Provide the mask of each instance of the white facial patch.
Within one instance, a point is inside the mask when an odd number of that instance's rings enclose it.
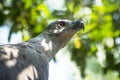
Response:
[[[62,29],[56,29],[52,32],[55,33],[59,33],[63,31],[65,27],[60,28]]]

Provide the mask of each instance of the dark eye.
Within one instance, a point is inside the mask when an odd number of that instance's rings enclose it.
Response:
[[[61,28],[65,26],[65,22],[63,21],[61,21],[57,23],[57,27],[60,28]]]

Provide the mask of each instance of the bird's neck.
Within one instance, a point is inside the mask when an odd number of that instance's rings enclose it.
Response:
[[[27,43],[32,45],[32,47],[36,48],[36,49],[41,51],[41,53],[45,55],[47,60],[50,61],[55,55],[61,47],[61,45],[59,41],[60,40],[58,40],[47,35],[42,34],[38,36],[28,41],[29,42]]]

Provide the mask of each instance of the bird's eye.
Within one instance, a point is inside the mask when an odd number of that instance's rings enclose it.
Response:
[[[65,22],[63,21],[61,21],[57,23],[57,27],[60,28],[61,28],[65,26]]]

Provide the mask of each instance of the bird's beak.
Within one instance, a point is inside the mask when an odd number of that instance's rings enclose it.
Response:
[[[84,24],[83,20],[76,20],[78,21],[74,21],[74,26],[75,26],[79,29],[83,29],[84,32]]]

